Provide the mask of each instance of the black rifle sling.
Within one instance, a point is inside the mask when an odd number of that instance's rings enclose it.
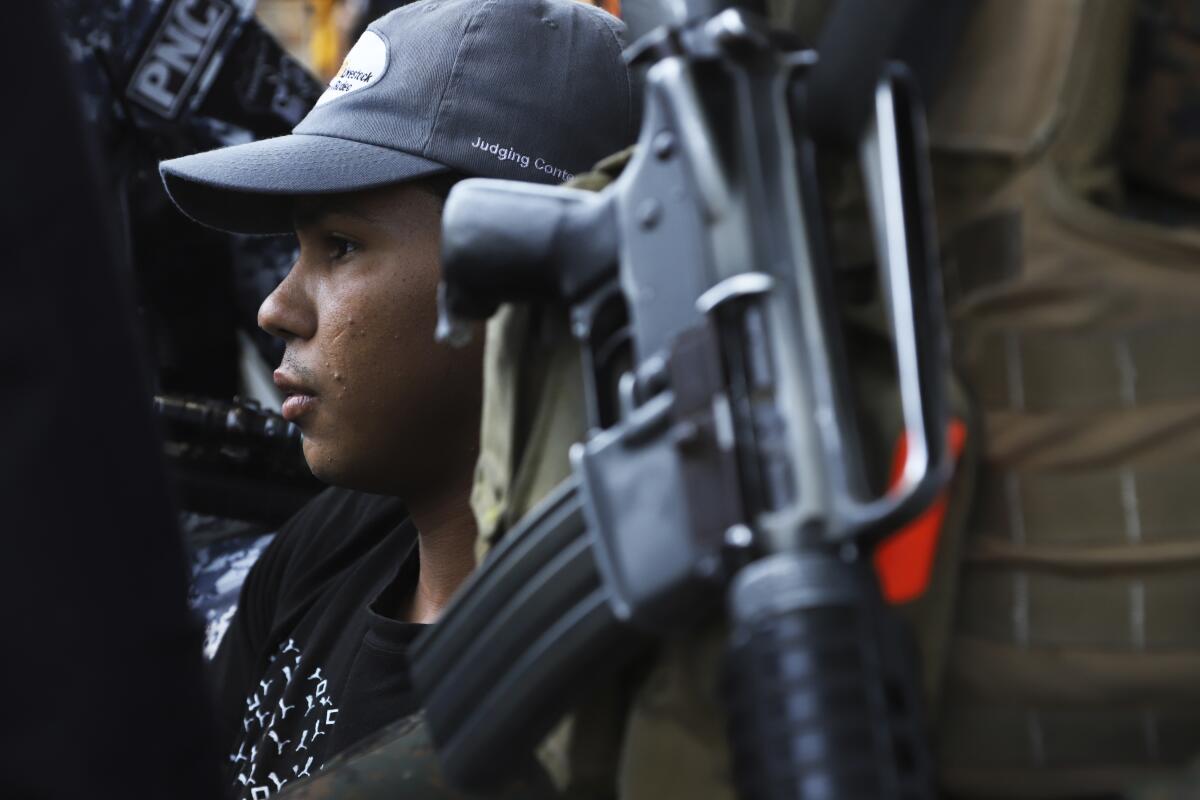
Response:
[[[950,75],[952,65],[967,26],[979,6],[979,0],[924,0],[908,18],[906,27],[894,49],[894,59],[907,65],[913,76],[920,96],[923,100],[926,108],[933,109],[942,89]]]
[[[854,144],[871,112],[872,90],[887,60],[901,61],[910,68],[921,96],[928,107],[932,106],[946,78],[964,31],[978,5],[978,0],[891,0],[883,4],[875,0],[841,0],[833,5],[824,20],[817,44],[820,60],[814,68],[808,85],[806,118],[816,139],[829,143]]]
[[[833,5],[824,21],[817,43],[818,60],[807,83],[807,107],[805,116],[813,138],[819,141],[853,146],[872,112],[873,88],[915,10],[928,0],[891,0],[881,3],[876,0],[841,0]]]

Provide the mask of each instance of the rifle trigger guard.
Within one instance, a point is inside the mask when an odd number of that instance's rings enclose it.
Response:
[[[702,314],[707,315],[726,303],[767,293],[774,288],[775,280],[771,275],[761,272],[746,272],[724,279],[704,292],[695,302],[696,309]]]

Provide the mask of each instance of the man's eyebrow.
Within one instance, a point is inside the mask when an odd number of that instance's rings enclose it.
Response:
[[[378,224],[381,219],[351,203],[341,203],[335,199],[331,198],[327,200],[317,199],[316,201],[299,204],[294,208],[292,216],[295,227],[306,227],[316,224],[326,217],[336,215],[353,217],[371,224]]]

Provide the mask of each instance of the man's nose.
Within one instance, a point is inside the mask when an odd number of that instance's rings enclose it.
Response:
[[[299,269],[294,267],[283,281],[263,302],[258,311],[257,321],[260,327],[272,335],[288,342],[294,339],[309,339],[315,334],[316,324],[316,317],[304,291]]]

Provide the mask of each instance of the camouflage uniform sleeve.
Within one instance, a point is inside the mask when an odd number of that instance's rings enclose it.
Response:
[[[259,658],[264,649],[274,611],[278,582],[277,574],[283,560],[280,550],[287,548],[277,535],[249,571],[238,595],[231,619],[209,668],[208,675],[219,727],[218,733],[221,746],[231,747],[241,724],[242,705],[250,687],[258,678]]]
[[[1125,793],[1126,800],[1195,800],[1200,797],[1200,761],[1194,761],[1190,766],[1167,778],[1158,779],[1136,787]]]
[[[323,771],[283,791],[280,797],[289,800],[392,800],[396,798],[419,798],[423,800],[464,800],[470,796],[449,787],[441,776],[436,751],[422,715],[416,714],[391,725],[331,760]],[[488,793],[488,797],[498,800],[538,800],[555,796],[554,787],[532,759],[524,777],[510,784],[501,791]]]
[[[242,723],[242,709],[250,687],[260,679],[266,652],[277,643],[268,641],[275,623],[277,608],[286,603],[289,568],[299,555],[304,557],[303,547],[320,532],[320,523],[333,490],[326,490],[317,501],[311,501],[283,525],[250,569],[240,589],[232,617],[209,667],[208,676],[219,726],[219,744],[231,746]]]

